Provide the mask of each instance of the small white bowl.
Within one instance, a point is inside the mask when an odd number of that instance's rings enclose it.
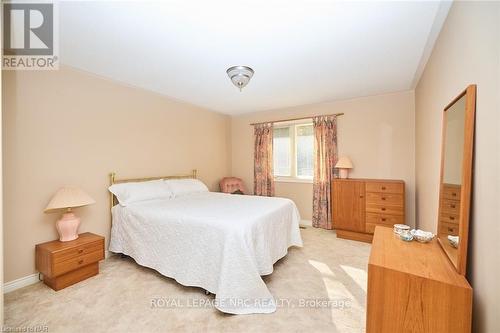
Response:
[[[457,248],[458,248],[459,242],[459,238],[458,236],[454,236],[448,235],[448,237],[447,237],[449,242],[452,247]]]
[[[402,231],[407,230],[408,230],[409,232],[410,228],[408,225],[400,224],[395,224],[394,227],[393,232],[399,235],[400,235]]]

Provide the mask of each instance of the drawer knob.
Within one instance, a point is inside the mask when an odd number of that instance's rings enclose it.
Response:
[[[79,249],[78,252],[80,255],[83,251],[83,249]]]
[[[385,208],[381,208],[382,211],[385,211],[387,209]]]
[[[386,221],[386,218],[383,218],[380,220],[385,221]]]
[[[387,199],[384,197],[380,198],[384,201]]]
[[[79,266],[80,265],[83,263],[83,259],[80,259],[78,262]]]
[[[449,217],[450,220],[454,220],[455,218],[452,216]]]
[[[360,195],[359,198],[363,198],[363,195]]]
[[[453,232],[453,229],[452,228],[448,228],[449,233],[450,232]]]
[[[452,196],[456,197],[454,196],[456,196],[458,195],[454,192],[453,191]]]
[[[451,208],[456,208],[456,206],[457,205],[453,204],[452,203]]]
[[[386,190],[386,187],[384,186],[381,187],[382,190]]]

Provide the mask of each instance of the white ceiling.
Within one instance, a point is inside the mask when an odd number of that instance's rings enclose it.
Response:
[[[370,2],[300,1],[237,1],[178,0],[158,2],[60,2],[60,54],[62,63],[115,80],[159,93],[169,97],[229,114],[236,114],[411,89],[425,64],[450,6],[449,2],[420,1],[416,2]],[[256,73],[247,87],[240,93],[227,76],[225,70],[232,65],[249,65]]]

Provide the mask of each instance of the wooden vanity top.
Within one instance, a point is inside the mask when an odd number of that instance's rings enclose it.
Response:
[[[408,242],[400,240],[394,232],[392,228],[377,226],[374,235],[371,252],[369,260],[369,265],[377,266],[441,282],[459,287],[470,289],[471,288],[465,277],[457,273],[435,238],[430,243],[420,243],[416,241]]]
[[[368,269],[367,308],[367,333],[438,333],[470,333],[472,320],[472,289],[464,277],[458,273],[436,240],[424,244],[415,241],[407,242],[400,240],[398,236],[394,234],[392,228],[377,226],[374,235]]]

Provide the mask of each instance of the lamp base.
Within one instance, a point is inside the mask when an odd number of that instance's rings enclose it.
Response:
[[[339,177],[342,179],[347,179],[348,177],[349,169],[341,168],[339,171]]]
[[[65,242],[77,239],[78,237],[78,230],[80,223],[80,219],[75,214],[71,212],[66,212],[68,213],[63,214],[62,218],[56,222],[56,228],[60,236],[60,241]]]

